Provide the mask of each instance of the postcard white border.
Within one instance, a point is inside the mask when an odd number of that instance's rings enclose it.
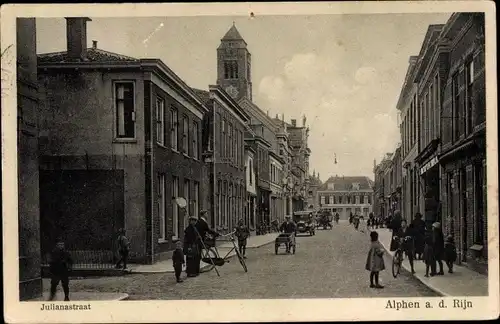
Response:
[[[287,321],[394,320],[435,320],[439,319],[464,320],[497,318],[499,314],[499,277],[498,254],[499,250],[497,149],[496,34],[495,5],[493,1],[383,1],[378,2],[286,3],[228,3],[158,4],[124,4],[2,5],[1,10],[1,50],[15,43],[15,17],[54,17],[77,16],[103,17],[158,16],[158,13],[165,12],[165,16],[236,15],[248,16],[252,11],[256,16],[267,15],[366,14],[385,13],[480,12],[485,12],[486,34],[487,149],[489,265],[489,297],[467,297],[475,307],[462,311],[450,308],[444,309],[409,309],[397,311],[384,309],[388,298],[258,300],[152,301],[91,302],[92,311],[40,311],[41,302],[19,302],[18,280],[17,187],[16,78],[14,60],[9,67],[2,62],[2,67],[11,69],[13,83],[8,94],[2,97],[2,166],[4,262],[4,312],[6,321],[15,323],[120,322],[235,322]],[[449,298],[409,298],[405,300],[419,301],[423,304]]]

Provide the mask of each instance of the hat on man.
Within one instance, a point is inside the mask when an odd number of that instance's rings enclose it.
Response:
[[[437,229],[441,228],[441,224],[438,222],[436,222],[432,224],[433,229],[434,228],[439,228]]]
[[[285,219],[289,219],[292,217],[289,215],[285,215]]]
[[[193,216],[189,216],[188,220],[196,220],[197,222],[198,218],[194,216]]]

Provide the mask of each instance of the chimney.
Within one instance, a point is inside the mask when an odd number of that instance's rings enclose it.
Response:
[[[87,22],[92,20],[87,17],[66,17],[67,29],[67,52],[69,60],[74,60],[81,61],[86,59],[87,45]]]
[[[97,43],[99,43],[95,40],[93,40],[92,43],[92,47],[93,49],[97,49]]]
[[[284,114],[282,112],[282,120],[284,123]]]
[[[296,119],[291,119],[291,123],[293,127],[296,127],[296,121],[297,123]]]

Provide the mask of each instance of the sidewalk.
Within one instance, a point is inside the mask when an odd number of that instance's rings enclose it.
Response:
[[[165,260],[149,265],[134,265],[130,264],[129,267],[131,273],[174,273],[173,265],[171,260]],[[267,235],[251,236],[248,240],[247,245],[247,249],[252,249],[261,247],[274,242],[278,234],[277,233],[265,234]],[[223,257],[231,250],[233,246],[231,242],[217,241],[217,249],[221,257]],[[211,265],[206,263],[202,262],[200,266],[202,271]],[[232,251],[228,256],[228,258],[234,256],[236,252]],[[183,267],[183,271],[186,269]]]
[[[445,272],[444,276],[425,277],[425,264],[420,260],[414,260],[415,277],[424,284],[436,292],[443,296],[488,296],[488,277],[471,270],[465,267],[454,265],[454,273],[449,274],[446,265],[444,264]],[[394,252],[389,251],[392,233],[389,229],[383,228],[375,229],[379,234],[379,240],[386,250],[392,257]],[[411,271],[407,257],[403,262],[403,268],[408,271]],[[386,264],[386,269],[392,272],[392,264]]]

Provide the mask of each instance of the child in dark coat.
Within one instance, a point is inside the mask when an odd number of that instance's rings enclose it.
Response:
[[[447,266],[449,270],[448,273],[453,273],[453,265],[457,258],[457,254],[456,247],[455,245],[453,236],[449,235],[446,240],[444,246],[444,258]]]
[[[51,251],[50,258],[50,265],[51,281],[50,294],[49,301],[52,301],[55,297],[58,284],[61,281],[65,297],[64,300],[69,302],[69,275],[72,269],[73,261],[69,252],[65,248],[65,244],[62,239],[58,239],[55,249]]]
[[[181,241],[177,241],[176,244],[176,248],[173,253],[172,257],[174,270],[177,283],[180,283],[184,281],[180,278],[182,271],[183,264],[185,263],[184,255]]]
[[[434,257],[433,244],[432,235],[429,231],[425,235],[424,243],[425,241],[423,260],[425,262],[426,266],[426,272],[425,277],[429,277],[429,270],[431,270],[431,267],[434,262]]]
[[[366,270],[370,271],[370,288],[376,288],[380,289],[385,287],[379,284],[379,272],[384,270],[385,266],[383,256],[384,250],[382,244],[378,240],[378,233],[373,230],[370,234],[371,241],[370,250],[369,250],[366,262],[366,267],[365,265]]]

